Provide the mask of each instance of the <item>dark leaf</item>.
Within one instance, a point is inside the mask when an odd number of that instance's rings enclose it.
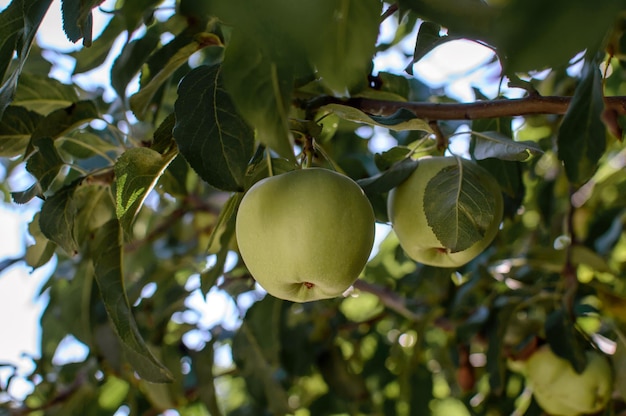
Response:
[[[357,182],[363,189],[366,194],[379,194],[387,192],[396,187],[412,174],[417,167],[419,161],[408,158],[406,158],[391,166],[391,168],[386,171],[372,177],[358,180]]]
[[[545,324],[545,329],[546,337],[551,349],[554,353],[570,362],[577,373],[580,373],[584,370],[587,363],[587,358],[585,354],[584,347],[585,343],[575,327],[574,323],[564,309],[559,309],[552,312],[547,318]]]
[[[598,162],[606,147],[606,128],[601,118],[604,107],[603,95],[602,78],[600,71],[594,63],[588,63],[585,67],[581,80],[575,91],[572,101],[559,129],[557,140],[559,159],[563,161],[568,179],[575,184],[580,185],[589,179],[596,171]]]
[[[42,207],[40,217],[40,228],[42,233],[50,240],[54,242],[66,251],[70,255],[76,255],[78,252],[78,245],[75,240],[73,235],[75,214],[76,216],[75,208],[73,202],[73,196],[78,184],[75,183],[60,190],[50,197],[46,199]]]
[[[4,81],[0,86],[0,119],[6,107],[12,102],[19,77],[27,59],[35,35],[50,5],[53,0],[14,0],[0,14],[0,80]],[[17,64],[12,73],[6,78],[4,77],[15,53],[17,53]]]
[[[76,64],[73,71],[74,74],[86,73],[104,64],[106,59],[112,50],[114,43],[122,33],[124,29],[123,21],[121,16],[115,14],[109,21],[107,25],[94,43],[88,48],[83,48],[78,51],[70,53],[76,60]]]
[[[216,35],[208,33],[202,33],[195,36],[190,43],[180,48],[167,62],[150,80],[147,84],[141,86],[141,89],[130,98],[129,103],[131,109],[137,118],[143,120],[155,94],[174,73],[177,69],[186,64],[191,55],[204,48],[210,46],[217,46],[221,45],[221,41]]]
[[[417,62],[435,48],[449,40],[448,36],[443,36],[440,34],[441,30],[441,25],[432,22],[426,21],[420,24],[417,36],[413,57],[410,65],[405,69],[409,74],[413,75],[412,64]]]
[[[201,287],[203,292],[207,293],[215,283],[219,276],[223,274],[227,256],[230,249],[230,245],[235,233],[235,223],[237,210],[243,196],[241,193],[237,193],[230,197],[222,209],[210,237],[208,245],[208,252],[216,255],[216,263],[201,274]]]
[[[280,348],[279,338],[280,327],[275,323],[279,322],[282,311],[282,300],[267,296],[264,300],[257,303],[248,310],[246,317],[233,339],[232,344],[233,359],[241,370],[251,395],[262,403],[267,403],[266,407],[274,414],[286,414],[291,412],[288,402],[288,396],[280,382],[279,352]]]
[[[231,191],[242,190],[247,165],[254,151],[254,134],[252,130],[238,114],[222,84],[220,66],[201,66],[189,73],[180,84],[178,91],[179,96],[175,104],[176,122],[173,133],[181,153],[201,178],[211,185],[219,189]]]
[[[159,362],[151,352],[140,334],[133,316],[126,293],[122,268],[122,232],[118,219],[113,219],[97,230],[92,247],[92,251],[95,276],[105,307],[117,334],[122,342],[127,358],[139,375],[147,381],[155,383],[171,382],[172,378],[170,371]]]
[[[35,151],[28,160],[26,166],[27,170],[35,176],[39,182],[40,186],[42,192],[46,192],[55,179],[61,169],[65,164],[58,152],[52,139],[48,137],[43,137],[31,142]]]
[[[92,37],[93,21],[92,10],[105,0],[62,0],[63,28],[68,39],[75,43],[82,38],[84,47],[90,47],[92,43]]]

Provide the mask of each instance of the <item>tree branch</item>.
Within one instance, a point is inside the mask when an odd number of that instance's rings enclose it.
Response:
[[[487,101],[479,101],[471,103],[440,103],[389,101],[366,98],[357,98],[341,99],[333,97],[321,97],[313,103],[314,108],[329,104],[341,104],[356,108],[368,114],[382,116],[389,116],[402,109],[411,111],[416,117],[431,120],[468,120],[505,117],[544,114],[565,114],[571,102],[571,96],[549,96],[531,95],[524,98],[516,99],[498,99]],[[606,109],[621,115],[626,114],[626,96],[617,96],[604,98]]]

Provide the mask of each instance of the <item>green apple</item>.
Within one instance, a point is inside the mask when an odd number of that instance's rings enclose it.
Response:
[[[340,296],[353,284],[366,264],[374,242],[375,220],[373,210],[361,188],[347,176],[323,168],[305,168],[263,179],[251,187],[242,200],[236,218],[236,237],[241,256],[251,274],[266,291],[275,297],[296,302],[304,302]]]
[[[406,180],[390,192],[388,198],[388,216],[401,245],[409,257],[421,263],[438,267],[459,267],[469,262],[477,256],[490,244],[497,233],[503,216],[503,200],[499,185],[490,173],[471,161],[456,157],[428,157],[420,159],[416,169]]]
[[[531,388],[537,402],[545,411],[554,416],[574,416],[597,413],[605,407],[611,396],[612,392],[613,380],[611,367],[607,359],[601,353],[594,351],[587,351],[587,365],[582,373],[576,373],[570,362],[556,355],[547,344],[538,349],[526,362],[525,371],[528,384]]]

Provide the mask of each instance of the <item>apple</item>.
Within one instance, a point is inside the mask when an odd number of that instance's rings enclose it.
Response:
[[[549,414],[555,416],[574,416],[597,413],[606,407],[612,393],[613,380],[611,367],[607,359],[600,353],[596,351],[586,351],[587,365],[581,374],[576,373],[570,362],[556,355],[547,344],[535,351],[527,361],[525,367],[526,379],[538,404]]]
[[[305,168],[266,178],[254,184],[245,194],[239,207],[236,219],[236,238],[241,256],[251,275],[270,295],[294,302],[306,302],[340,296],[353,284],[366,264],[373,245],[375,226],[374,213],[369,201],[358,184],[345,175],[322,168]]]
[[[493,176],[477,164],[463,158],[438,156],[420,159],[416,169],[405,181],[390,191],[387,202],[389,219],[402,247],[409,257],[418,262],[431,266],[452,268],[462,266],[476,257],[490,244],[497,233],[503,216],[503,200],[499,185]]]

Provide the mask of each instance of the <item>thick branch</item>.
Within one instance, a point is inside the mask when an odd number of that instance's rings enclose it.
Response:
[[[419,118],[430,120],[468,120],[542,114],[565,114],[571,102],[571,97],[559,96],[548,96],[533,95],[518,99],[499,99],[487,101],[481,101],[470,103],[438,103],[389,101],[364,98],[354,98],[343,100],[330,97],[326,97],[315,104],[319,106],[332,103],[347,105],[372,115],[389,116],[402,109],[411,111]],[[605,108],[619,114],[626,114],[626,97],[620,96],[618,97],[605,97]]]

